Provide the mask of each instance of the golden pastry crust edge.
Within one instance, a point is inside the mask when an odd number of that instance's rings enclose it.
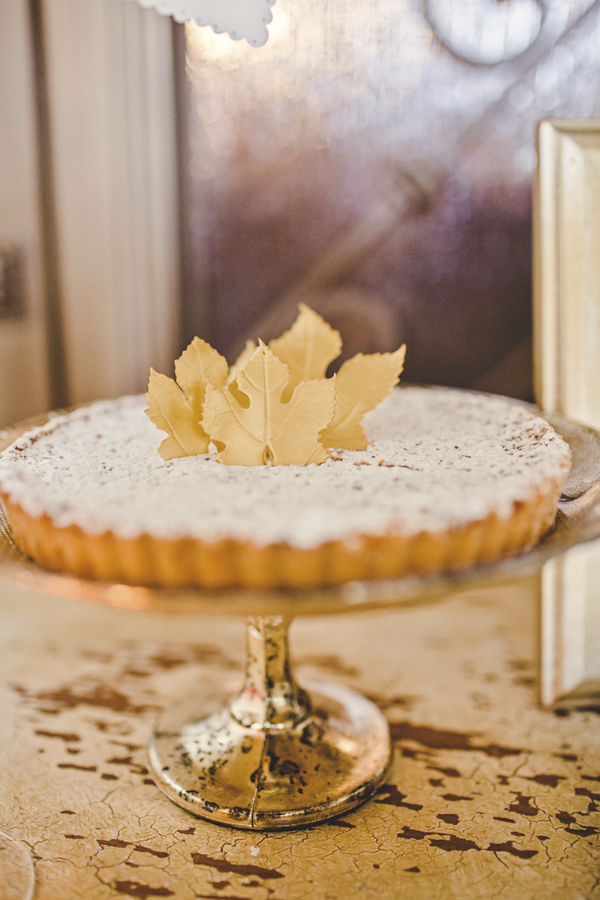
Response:
[[[564,478],[550,480],[525,501],[514,501],[512,515],[503,518],[494,513],[463,526],[436,532],[424,531],[410,536],[392,532],[379,536],[366,534],[344,540],[330,541],[311,549],[296,548],[287,543],[276,543],[263,546],[247,541],[224,539],[211,542],[189,537],[166,539],[144,534],[131,538],[121,537],[110,531],[92,535],[76,525],[57,527],[48,515],[31,516],[6,494],[0,492],[15,543],[30,558],[44,568],[85,578],[164,588],[309,588],[343,583],[347,581],[390,578],[455,571],[495,561],[531,549],[553,525]]]

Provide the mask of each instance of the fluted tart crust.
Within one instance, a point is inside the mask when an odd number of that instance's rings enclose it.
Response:
[[[42,566],[84,577],[166,587],[189,586],[307,587],[366,579],[455,570],[499,559],[531,548],[553,524],[560,492],[570,467],[570,448],[544,421],[522,405],[502,398],[443,388],[400,387],[364,420],[371,443],[364,451],[331,450],[332,459],[318,466],[223,466],[210,454],[165,461],[156,452],[161,436],[144,415],[144,397],[129,397],[93,404],[26,433],[0,456],[0,491],[16,544]]]

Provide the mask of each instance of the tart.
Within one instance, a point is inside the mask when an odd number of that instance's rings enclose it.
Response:
[[[546,422],[522,404],[504,398],[445,388],[398,387],[363,420],[369,444],[364,450],[330,449],[330,458],[319,465],[222,465],[214,452],[165,460],[157,452],[162,436],[144,414],[145,397],[137,396],[100,402],[54,418],[46,425],[26,433],[0,455],[0,492],[16,544],[39,565],[80,576],[162,587],[307,587],[367,579],[458,570],[528,550],[552,527],[560,494],[570,468],[570,448]]]

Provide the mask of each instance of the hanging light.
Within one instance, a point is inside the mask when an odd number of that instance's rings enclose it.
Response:
[[[246,39],[251,46],[259,47],[265,44],[269,35],[266,27],[272,20],[271,8],[276,0],[137,0],[142,7],[151,8],[164,15],[170,15],[178,22],[194,21],[199,26],[211,26],[216,34],[226,33],[234,40]]]

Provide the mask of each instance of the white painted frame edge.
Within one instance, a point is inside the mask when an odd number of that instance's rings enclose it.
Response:
[[[544,410],[561,414],[600,428],[599,412],[592,403],[590,385],[595,383],[595,393],[600,395],[600,370],[591,365],[591,342],[597,341],[596,351],[600,357],[600,334],[591,334],[588,325],[591,305],[600,312],[600,293],[590,289],[590,285],[600,281],[600,253],[594,253],[594,237],[600,237],[600,180],[597,185],[591,155],[600,152],[600,120],[544,120],[538,127],[538,168],[534,191],[533,269],[534,375],[536,401]],[[540,670],[540,696],[542,704],[580,706],[600,699],[600,679],[587,677],[586,646],[590,596],[595,587],[591,577],[593,560],[598,558],[599,546],[576,549],[544,566],[541,585]]]

